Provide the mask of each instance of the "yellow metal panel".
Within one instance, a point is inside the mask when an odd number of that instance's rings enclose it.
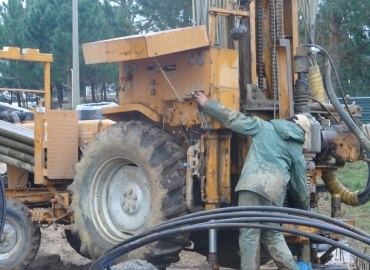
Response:
[[[115,62],[131,60],[143,58],[147,58],[148,56],[146,45],[145,38],[141,36],[131,36],[129,37],[119,38],[101,41],[95,42],[93,43],[83,44],[83,50],[85,62],[87,64],[92,64],[108,62]]]
[[[0,50],[0,58],[14,60],[32,61],[39,62],[49,62],[49,63],[53,61],[53,56],[50,54],[38,53],[40,52],[36,49],[23,49],[21,53],[20,48],[16,47],[4,47],[3,50]]]
[[[207,46],[208,44],[208,39],[205,26],[197,26],[152,33],[138,36],[132,36],[100,41],[91,43],[83,44],[83,51],[86,64],[102,63],[107,62],[118,62],[145,58],[169,54]]]
[[[111,119],[111,115],[112,115],[124,112],[137,111],[142,113],[154,121],[159,122],[160,122],[162,118],[161,115],[147,107],[141,104],[126,104],[124,105],[114,106],[110,107],[102,108],[102,114],[108,118]]]
[[[198,26],[196,27],[190,27],[179,29],[170,30],[168,31],[149,34],[146,37],[148,53],[149,57],[164,55],[177,52],[208,46],[208,39],[206,30],[205,26]]]
[[[37,113],[37,111],[34,115],[34,141],[35,139],[34,146],[34,178],[35,184],[44,184],[44,180],[45,180],[44,176],[45,160],[45,150],[43,144],[45,136],[45,129],[44,118],[45,114],[43,113]]]
[[[46,113],[48,147],[47,152],[47,177],[50,179],[74,179],[74,166],[78,160],[78,128],[77,111],[51,110]]]
[[[78,137],[79,135],[78,143],[79,147],[84,146],[93,141],[95,134],[104,130],[113,124],[117,123],[116,122],[109,120],[106,119],[102,120],[87,120],[79,121],[78,124]]]

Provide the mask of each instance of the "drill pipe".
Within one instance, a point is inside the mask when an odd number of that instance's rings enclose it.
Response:
[[[34,131],[27,128],[9,123],[5,121],[0,120],[0,136],[3,136],[28,145],[33,146],[34,146]]]
[[[32,173],[34,172],[34,166],[31,164],[18,160],[2,154],[0,154],[0,162],[2,162],[25,170]]]
[[[22,152],[33,156],[34,154],[34,149],[32,146],[21,143],[5,137],[1,137],[0,135],[0,145],[2,145],[8,147],[12,149],[17,150]]]
[[[145,233],[130,238],[121,243],[118,247],[108,252],[102,257],[93,263],[90,269],[102,269],[114,260],[135,249],[142,246],[164,238],[193,231],[207,230],[212,229],[239,228],[255,228],[267,230],[273,230],[286,232],[311,238],[317,241],[329,243],[331,245],[344,250],[368,261],[370,261],[370,256],[360,252],[343,244],[337,242],[322,236],[294,229],[290,229],[278,226],[274,226],[261,224],[248,224],[252,222],[287,223],[291,224],[304,225],[338,233],[348,236],[366,243],[370,243],[370,240],[365,237],[357,235],[351,232],[324,223],[298,217],[294,219],[290,218],[283,218],[269,217],[271,213],[264,213],[266,217],[252,218],[223,219],[216,221],[210,221],[199,224],[190,225],[186,224],[182,227],[154,233],[149,235]],[[209,221],[209,217],[205,216],[202,218],[207,218]]]
[[[20,151],[15,150],[5,146],[0,145],[0,153],[10,157],[30,164],[34,165],[34,156],[29,155],[24,153]]]

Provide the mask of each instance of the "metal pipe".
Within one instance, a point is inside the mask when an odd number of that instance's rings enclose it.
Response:
[[[305,225],[335,232],[345,235],[343,231],[331,226],[325,226],[322,222],[310,221],[303,221],[299,218],[295,219],[277,218],[264,217],[259,219],[242,219],[226,220],[222,219],[217,222],[206,222],[201,224],[189,225],[171,230],[154,233],[150,235],[139,236],[132,240],[133,237],[125,241],[125,245],[122,245],[108,252],[98,260],[93,263],[90,269],[102,269],[112,261],[137,248],[161,239],[164,238],[193,231],[198,231],[207,229],[248,228],[255,228],[265,230],[272,230],[290,233],[310,238],[320,242],[324,242],[353,254],[370,262],[370,256],[343,244],[325,237],[295,229],[291,229],[282,227],[255,223],[253,222],[282,223],[287,223],[301,225]],[[369,240],[364,237],[367,243]],[[252,224],[247,223],[252,221]],[[270,213],[264,213],[267,215]]]
[[[21,107],[11,105],[7,103],[0,102],[0,111],[4,109],[1,107],[15,111],[30,112],[31,112],[30,110],[23,108],[19,108]]]
[[[217,248],[217,230],[215,229],[210,229],[209,232],[209,248],[208,261],[211,266],[211,270],[212,268],[214,270],[219,269],[218,259]]]
[[[2,154],[0,154],[0,162],[2,162],[25,170],[32,173],[34,172],[34,166],[31,164],[18,160],[14,158],[12,158]]]
[[[17,125],[0,120],[0,136],[4,136],[23,143],[33,146],[34,144],[34,131]]]
[[[10,157],[33,165],[34,163],[34,157],[30,155],[24,153],[20,151],[12,149],[8,147],[0,145],[0,153]]]
[[[8,138],[0,136],[0,145],[6,146],[12,149],[17,150],[30,155],[34,155],[34,149],[32,146],[18,142]]]

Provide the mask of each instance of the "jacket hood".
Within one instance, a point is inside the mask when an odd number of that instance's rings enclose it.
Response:
[[[297,141],[303,144],[305,140],[304,131],[296,124],[292,122],[285,120],[281,119],[277,119],[275,120],[271,120],[270,122],[274,127],[276,131],[280,138],[284,139],[282,140],[287,140],[292,139]]]

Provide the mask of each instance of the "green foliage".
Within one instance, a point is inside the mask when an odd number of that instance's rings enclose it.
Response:
[[[2,25],[0,28],[0,47],[25,47],[26,42],[24,30],[25,16],[24,1],[20,0],[9,0],[7,4],[3,3],[0,7],[0,14]],[[0,64],[0,70],[1,74],[0,83],[0,87],[19,88],[29,88],[40,89],[43,85],[41,80],[38,81],[34,79],[41,70],[42,66],[36,63],[11,61],[2,61]],[[3,100],[5,101],[11,102],[10,95],[6,96],[5,97],[3,92]]]
[[[367,162],[359,161],[354,163],[347,163],[344,168],[338,170],[338,179],[348,190],[353,192],[358,191],[363,191],[365,187],[368,180],[368,169]],[[360,206],[348,206],[342,203],[342,212],[343,218],[355,221],[357,227],[369,233],[370,233],[370,223],[368,222],[368,218],[370,215],[370,201],[365,204]],[[330,201],[329,194],[325,195],[321,194],[320,197],[325,199],[327,195],[329,197],[325,200],[321,202],[323,203],[319,206],[319,212],[330,216]]]
[[[324,0],[320,2],[317,20],[317,24],[316,39],[317,43],[326,48],[336,64],[344,91],[352,96],[368,96],[370,92],[370,26],[370,18],[369,14],[370,6],[370,1],[363,0],[357,1],[335,0]]]
[[[191,6],[191,1],[189,0],[184,1],[164,0],[138,0],[133,3],[132,7],[132,11],[135,15],[136,26],[140,32],[156,32],[156,31],[172,29],[191,25],[191,19],[192,15]]]

